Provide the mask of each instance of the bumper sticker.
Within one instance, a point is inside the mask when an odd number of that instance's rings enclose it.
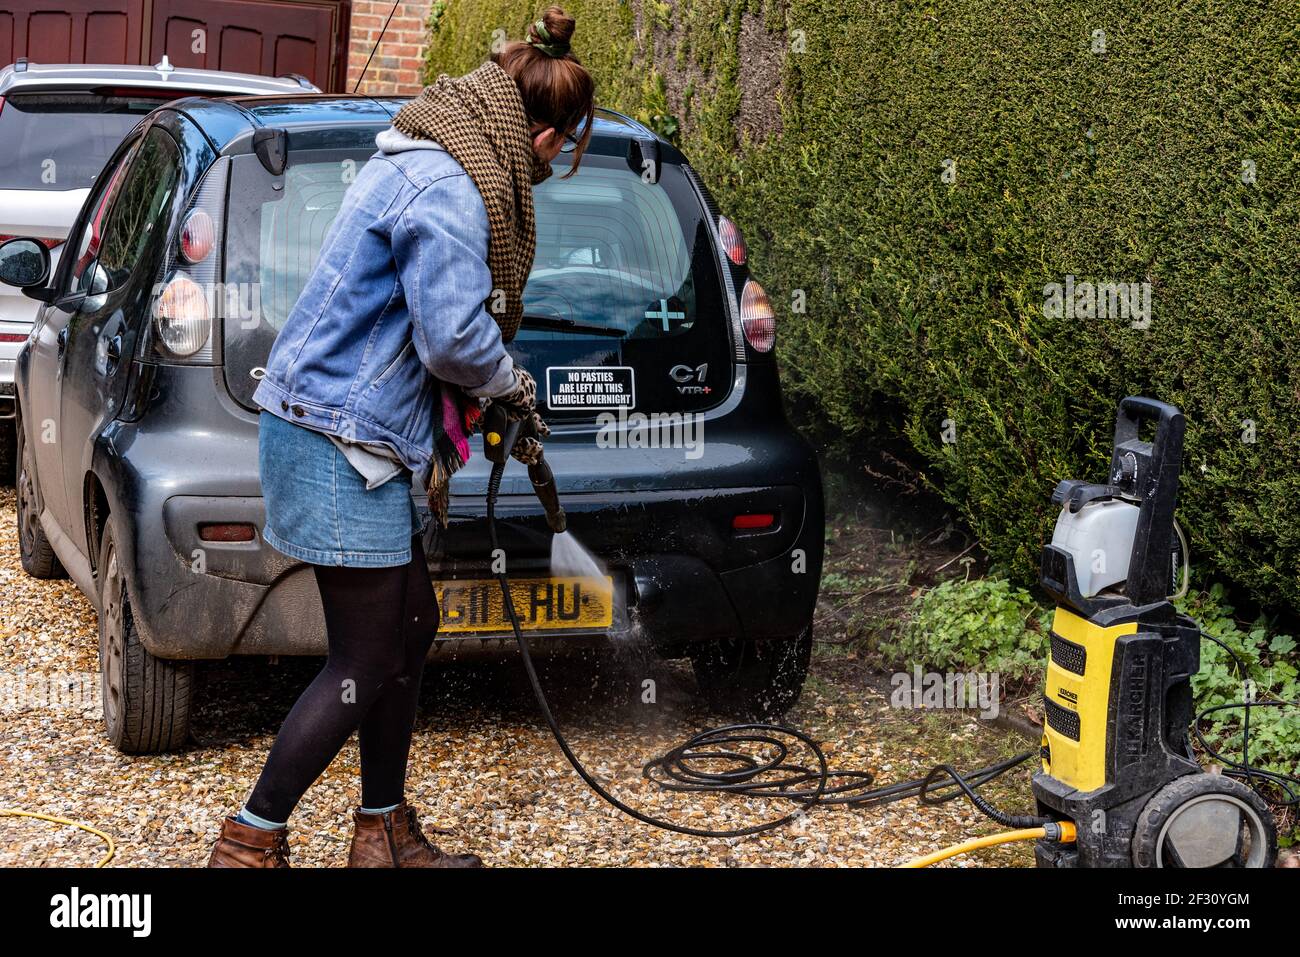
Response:
[[[548,367],[546,371],[548,408],[554,410],[631,409],[635,407],[634,375],[632,367],[597,366],[593,367]]]

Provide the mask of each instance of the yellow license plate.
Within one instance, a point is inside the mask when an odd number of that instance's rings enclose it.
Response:
[[[523,578],[510,580],[512,603],[522,630],[608,629],[613,623],[613,582],[610,576],[599,578]],[[460,579],[434,582],[441,615],[440,633],[510,632],[513,628],[505,614],[500,586],[496,579]]]

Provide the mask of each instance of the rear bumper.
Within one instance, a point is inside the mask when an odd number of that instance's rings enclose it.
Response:
[[[0,423],[15,419],[15,370],[17,356],[25,344],[25,338],[30,332],[32,324],[31,319],[27,314],[25,305],[20,309],[9,308],[9,302],[0,300],[0,336],[24,336],[23,340],[0,340]],[[36,305],[35,301],[28,300],[34,314]],[[17,316],[17,312],[22,312],[22,317]]]
[[[0,341],[0,421],[11,420],[15,417],[15,370],[17,354],[25,343],[21,342]],[[0,332],[6,332],[13,323],[0,323]],[[25,329],[22,334],[27,334]]]
[[[16,389],[13,377],[13,360],[0,360],[0,422],[13,421],[16,417]],[[4,366],[8,366],[7,378],[4,378]]]
[[[616,618],[611,630],[534,635],[538,645],[589,645],[583,638],[621,643],[632,641],[671,656],[700,641],[726,637],[781,638],[796,636],[811,618],[820,575],[822,530],[819,513],[810,517],[808,499],[799,488],[779,488],[720,490],[711,495],[711,506],[728,509],[743,502],[778,499],[782,502],[781,526],[760,536],[742,536],[731,550],[704,531],[717,515],[692,508],[690,499],[664,501],[665,492],[647,498],[630,494],[617,504],[570,495],[565,500],[572,532],[594,549],[616,580]],[[219,658],[234,654],[322,655],[326,649],[319,597],[311,567],[279,553],[261,538],[264,510],[260,497],[179,495],[162,500],[163,534],[136,536],[132,572],[134,613],[149,651],[164,658]],[[546,576],[547,562],[531,544],[550,540],[536,501],[515,501],[513,496],[501,500],[499,528],[512,573],[520,577]],[[478,556],[448,553],[446,539],[487,538],[483,519],[461,514],[448,530],[430,529],[425,542],[433,578],[490,578],[486,546]],[[679,520],[696,541],[691,551],[670,537],[647,537],[645,550],[599,548],[599,525],[641,513],[647,526]],[[433,654],[446,657],[512,646],[512,637],[507,633],[438,638]],[[199,524],[208,522],[249,522],[258,530],[253,542],[209,543],[198,538]]]
[[[534,640],[539,646],[572,647],[591,641],[630,639],[671,656],[690,644],[721,637],[784,638],[796,636],[812,618],[820,577],[824,535],[823,487],[813,450],[779,417],[755,431],[717,426],[709,437],[709,454],[695,462],[672,450],[596,449],[590,434],[557,432],[547,444],[573,534],[600,558],[621,583],[623,613],[610,631]],[[327,642],[312,568],[277,552],[261,538],[264,516],[258,474],[257,421],[225,396],[219,368],[160,371],[153,383],[159,404],[139,421],[114,421],[97,439],[93,465],[108,498],[136,623],[146,648],[162,659],[220,658],[235,654],[324,655]],[[424,542],[434,577],[487,578],[490,548],[483,518],[487,466],[478,450],[453,481],[449,528],[431,523]],[[546,574],[551,537],[522,465],[510,463],[497,509],[501,542],[515,576]],[[250,543],[202,542],[198,525],[209,522],[247,522],[257,531]],[[513,641],[507,635],[438,640],[434,656],[506,647]],[[773,513],[771,528],[739,533],[731,526],[735,514]],[[419,510],[426,513],[423,491],[413,491]],[[195,408],[205,409],[202,423],[193,421]]]

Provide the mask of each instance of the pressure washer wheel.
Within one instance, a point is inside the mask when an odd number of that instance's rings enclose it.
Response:
[[[1156,792],[1137,819],[1132,845],[1134,865],[1140,868],[1182,867],[1234,867],[1269,868],[1274,866],[1277,852],[1276,826],[1268,806],[1253,790],[1236,780],[1222,775],[1202,773],[1179,777]]]
[[[701,646],[690,655],[699,688],[707,704],[715,711],[743,720],[770,720],[782,717],[797,701],[808,673],[812,644],[812,627],[810,623],[797,637],[786,639],[718,641]]]

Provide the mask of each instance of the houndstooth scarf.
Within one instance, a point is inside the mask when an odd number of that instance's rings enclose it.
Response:
[[[551,176],[552,168],[533,152],[522,100],[514,80],[493,61],[488,61],[459,79],[443,74],[397,113],[392,126],[412,138],[433,140],[445,148],[470,176],[484,201],[489,223],[488,264],[494,288],[488,308],[507,343],[514,339],[522,319],[522,292],[533,263],[536,239],[532,186]],[[449,478],[469,459],[468,437],[479,428],[480,406],[462,390],[447,383],[439,383],[440,398],[434,408],[434,452],[428,487],[428,501],[439,524],[448,525]]]
[[[410,137],[434,140],[445,148],[467,172],[484,200],[489,222],[488,264],[495,289],[489,309],[500,328],[504,342],[512,341],[522,320],[522,292],[532,267],[536,239],[532,186],[552,175],[550,164],[538,158],[533,150],[523,103],[516,82],[493,61],[488,61],[459,79],[443,74],[397,113],[392,125]],[[503,304],[496,298],[497,289],[504,297]]]

